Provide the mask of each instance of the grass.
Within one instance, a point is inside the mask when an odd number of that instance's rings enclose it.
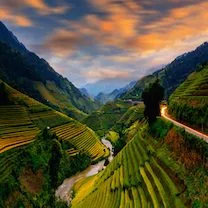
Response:
[[[113,131],[109,131],[107,135],[107,139],[110,141],[112,142],[110,143],[115,143],[119,138],[119,134],[117,132]]]

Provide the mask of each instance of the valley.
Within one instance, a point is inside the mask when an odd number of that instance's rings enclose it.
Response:
[[[77,57],[89,63],[85,65],[86,72],[78,71],[75,77],[85,76],[92,80],[104,76],[100,81],[86,85],[93,92],[99,93],[93,99],[85,88],[78,88],[68,80],[68,73],[61,68],[60,73],[67,73],[67,78],[55,71],[47,61],[27,49],[1,21],[0,23],[0,208],[184,208],[208,208],[208,202],[208,43],[206,42],[195,49],[177,57],[170,63],[158,70],[149,70],[148,74],[120,88],[122,78],[125,84],[127,79],[135,80],[136,76],[132,76],[123,69],[129,57],[123,58],[112,56],[108,50],[103,50],[101,56],[97,50],[95,60],[85,52],[74,55],[72,61],[69,55],[61,54],[53,59],[48,58],[54,65],[63,63],[63,56],[67,64],[71,61],[70,77],[75,74],[77,66],[81,67],[77,61]],[[107,69],[97,72],[89,71],[89,65],[99,60],[104,57]],[[71,42],[85,42],[80,39],[76,39],[63,29],[60,33],[62,40],[56,39],[56,44],[65,45],[65,41],[69,36]],[[47,15],[52,11],[54,19],[65,8],[52,9],[43,4],[39,9],[44,8],[48,12],[39,11],[38,14]],[[122,69],[119,73],[110,68],[110,62],[121,59]],[[115,89],[105,80],[111,80],[120,89]],[[111,25],[102,23],[103,28],[108,32]],[[100,83],[107,91],[102,93],[99,87]],[[59,51],[58,45],[48,54]],[[113,9],[120,1],[111,5]],[[101,63],[96,63],[98,69]],[[85,47],[90,47],[85,43]]]

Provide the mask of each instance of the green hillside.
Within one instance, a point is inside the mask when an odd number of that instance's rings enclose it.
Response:
[[[91,208],[96,207],[107,208],[111,207],[115,208],[128,207],[174,207],[184,207],[184,206],[179,196],[180,189],[180,185],[176,185],[171,176],[172,175],[171,170],[167,171],[163,162],[157,156],[158,152],[155,146],[151,145],[147,139],[145,133],[147,130],[146,124],[141,124],[137,132],[132,139],[116,156],[112,162],[108,165],[106,169],[94,177],[89,178],[78,182],[74,187],[75,193],[75,197],[72,201],[72,206],[77,208],[82,207]]]
[[[188,77],[186,81],[181,84],[171,96],[169,100],[169,105],[168,109],[170,114],[174,116],[177,120],[188,123],[188,124],[192,125],[205,132],[208,132],[208,66],[206,66],[193,73]]]
[[[55,188],[62,183],[65,178],[69,177],[86,168],[91,164],[103,158],[108,156],[109,152],[107,148],[102,144],[96,134],[91,129],[75,120],[27,96],[12,88],[4,82],[0,81],[0,169],[0,207],[8,207],[12,208],[21,207],[42,207],[47,205],[47,207],[59,207],[61,203],[52,200],[54,193],[51,181],[55,180]],[[52,162],[54,152],[54,148],[60,152],[61,157],[59,166],[55,167],[56,163]],[[52,176],[49,169],[54,165],[57,176],[55,176],[54,169]]]
[[[98,110],[93,112],[88,116],[84,119],[83,118],[82,122],[94,130],[98,135],[103,136],[121,117],[128,109],[128,108],[133,105],[128,103],[120,100],[115,101],[117,102],[110,102],[106,104]]]
[[[107,139],[113,144],[114,148],[114,152],[115,154],[119,152],[126,144],[138,130],[138,128],[142,122],[145,122],[144,113],[144,105],[142,104],[138,104],[136,105],[128,108],[128,109],[121,117],[119,120],[117,120],[113,126],[107,134]]]
[[[36,54],[29,51],[25,48],[23,44],[19,42],[17,38],[8,30],[4,24],[0,20],[0,79],[4,81],[9,84],[16,89],[45,104],[61,112],[63,112],[69,116],[80,120],[84,118],[86,115],[99,107],[99,104],[83,94],[66,78],[59,74],[43,59],[38,57]]]
[[[77,121],[61,113],[56,111],[21,93],[8,86],[6,83],[0,82],[0,91],[5,91],[7,95],[9,100],[7,104],[0,105],[0,151],[1,153],[12,148],[26,144],[32,141],[39,132],[45,128],[49,128],[60,137],[60,139],[66,140],[80,150],[83,150],[88,153],[94,158],[97,159],[106,155],[108,151],[104,147],[94,132],[85,125],[83,125]]]
[[[138,80],[134,87],[125,93],[120,96],[121,99],[127,99],[140,100],[142,92],[145,88],[145,86],[147,86],[151,83],[155,81],[156,78],[159,78],[165,90],[165,97],[168,98],[180,84],[184,82],[191,73],[195,71],[196,68],[200,65],[202,65],[208,61],[208,43],[206,42],[205,42],[194,50],[194,51],[189,52],[177,57],[177,58],[160,70],[159,70],[155,72],[151,75],[146,76]]]

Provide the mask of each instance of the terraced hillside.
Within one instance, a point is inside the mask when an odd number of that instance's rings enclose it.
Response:
[[[208,66],[205,66],[205,67],[191,74],[184,83],[181,84],[171,96],[169,100],[169,107],[168,109],[170,114],[174,116],[177,119],[181,121],[197,127],[201,130],[205,132],[208,132]]]
[[[113,128],[116,132],[116,130],[120,129],[121,126],[124,130],[125,129],[131,126],[131,124],[138,120],[140,120],[144,119],[144,105],[142,104],[138,104],[138,105],[130,107],[122,116],[116,123],[113,127],[112,130]]]
[[[105,147],[99,140],[95,133],[85,125],[83,125],[77,121],[40,103],[17,91],[5,84],[0,83],[6,92],[8,96],[10,102],[6,105],[0,105],[0,153],[10,149],[30,143],[41,130],[47,127],[53,131],[61,139],[66,140],[70,143],[75,146],[77,150],[81,150],[91,155],[94,160],[107,155],[108,151]]]
[[[106,104],[100,109],[92,113],[83,120],[82,123],[84,123],[91,128],[98,134],[101,136],[104,136],[107,131],[115,124],[128,109],[128,108],[132,106],[132,104],[129,104],[129,103],[117,100],[118,101],[112,102],[110,102]]]
[[[179,191],[172,179],[169,172],[163,167],[163,162],[159,160],[156,156],[155,150],[144,138],[143,132],[147,131],[144,124],[128,144],[119,152],[111,163],[107,166],[105,170],[100,173],[96,176],[79,181],[74,187],[75,193],[75,197],[72,201],[72,207],[81,208],[81,207],[92,208],[107,208],[111,207],[115,208],[138,207],[156,207],[160,208],[165,207],[172,208],[178,207],[182,208],[184,206],[179,196]]]
[[[33,141],[34,137],[38,134],[39,130],[31,121],[28,116],[25,108],[21,106],[15,105],[10,105],[8,106],[0,106],[0,153],[1,153],[12,148],[20,146],[24,144],[27,144]]]

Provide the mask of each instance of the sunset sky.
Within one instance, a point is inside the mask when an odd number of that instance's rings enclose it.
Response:
[[[117,78],[119,83],[124,84],[148,74],[166,64],[180,54],[193,49],[204,42],[208,40],[208,4],[207,0],[0,0],[0,18],[7,26],[29,50],[36,52],[39,56],[45,58],[54,68],[57,71],[74,83],[78,87],[82,86],[89,82],[94,82],[100,80]]]

